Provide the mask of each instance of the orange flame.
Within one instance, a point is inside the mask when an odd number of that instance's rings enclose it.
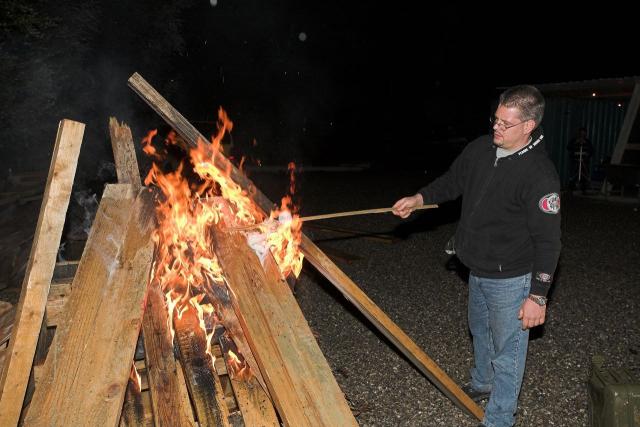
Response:
[[[132,364],[132,366],[129,379],[134,383],[139,393],[141,390],[141,378],[139,374],[135,365],[135,360]]]
[[[303,263],[303,255],[299,248],[301,241],[301,231],[302,223],[297,214],[291,214],[292,208],[291,196],[286,196],[282,198],[280,209],[271,212],[270,217],[273,220],[280,218],[285,220],[276,222],[277,228],[267,234],[267,243],[280,269],[282,276],[286,278],[290,274],[294,274],[295,278],[299,276]]]
[[[233,374],[232,379],[247,380],[251,377],[251,369],[245,360],[241,360],[232,350],[228,350],[227,355],[227,365],[230,369],[228,370]]]
[[[214,252],[211,229],[223,218],[222,207],[215,198],[221,196],[230,208],[231,216],[227,213],[224,219],[228,226],[252,225],[264,222],[264,214],[254,203],[246,192],[231,179],[231,164],[221,156],[221,143],[226,134],[232,130],[233,124],[221,108],[218,112],[218,131],[209,144],[204,141],[198,141],[197,146],[189,150],[189,158],[193,171],[200,180],[188,179],[187,166],[183,161],[174,172],[164,172],[155,161],[145,179],[145,185],[156,185],[161,191],[156,210],[159,225],[152,235],[158,249],[151,280],[164,293],[168,314],[168,325],[173,338],[175,334],[173,323],[174,311],[179,319],[187,309],[195,309],[207,340],[207,352],[215,362],[210,342],[213,332],[207,333],[207,321],[217,321],[212,303],[201,304],[204,299],[215,302],[213,286],[226,286],[224,275]],[[269,214],[271,220],[288,213],[292,221],[283,221],[274,229],[260,226],[267,235],[267,241],[283,276],[293,273],[299,275],[302,265],[302,254],[299,249],[301,237],[301,223],[289,196],[283,198],[281,208]],[[156,161],[162,160],[162,154],[152,145],[157,132],[153,130],[143,140],[143,150]],[[163,142],[168,145],[176,145],[179,138],[172,130]],[[289,190],[292,195],[296,187],[293,178],[295,165],[290,164],[291,181]],[[250,372],[245,362],[243,367],[239,367],[238,372]],[[223,169],[219,168],[220,163],[227,166]]]

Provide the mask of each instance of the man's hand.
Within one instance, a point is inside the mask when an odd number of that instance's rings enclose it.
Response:
[[[541,306],[536,303],[528,298],[526,298],[523,303],[519,311],[518,318],[522,320],[522,329],[524,330],[543,324],[545,320],[546,310],[546,305]]]
[[[422,194],[417,194],[416,195],[403,198],[397,201],[393,206],[393,214],[394,214],[402,218],[406,218],[412,213],[415,208],[424,205]]]

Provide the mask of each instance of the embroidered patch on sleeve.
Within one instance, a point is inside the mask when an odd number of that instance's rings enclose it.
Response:
[[[557,214],[560,209],[560,196],[556,193],[550,193],[540,198],[538,205],[541,211],[548,214]]]
[[[543,283],[551,283],[552,279],[552,275],[542,272],[537,272],[536,275],[536,280]]]

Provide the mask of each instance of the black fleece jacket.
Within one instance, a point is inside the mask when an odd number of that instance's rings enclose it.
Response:
[[[544,148],[542,129],[538,128],[532,135],[531,143],[516,153],[498,159],[491,135],[483,136],[468,144],[447,172],[419,191],[425,204],[438,203],[455,199],[462,195],[462,211],[455,237],[455,247],[458,257],[476,276],[492,278],[509,278],[532,272],[531,295],[546,295],[552,282],[560,251],[560,185],[558,175]]]

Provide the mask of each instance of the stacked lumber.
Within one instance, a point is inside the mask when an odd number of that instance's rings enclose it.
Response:
[[[485,413],[428,355],[353,282],[313,241],[303,234],[301,248],[306,259],[331,283],[403,354],[444,394],[459,407],[481,421]],[[139,74],[135,72],[129,79],[128,84],[146,103],[164,119],[187,144],[193,147],[197,146],[198,142],[207,140],[198,130]],[[228,171],[230,178],[246,192],[266,215],[275,205],[234,165],[221,152],[217,152],[214,161],[218,169]]]
[[[19,304],[15,307],[0,307],[8,317],[15,315],[5,352],[0,380],[0,425],[59,426],[77,425],[144,426],[341,426],[358,425],[292,293],[269,252],[262,263],[238,230],[233,230],[231,215],[223,215],[223,223],[212,227],[213,245],[224,274],[224,282],[209,284],[205,297],[215,309],[214,321],[203,321],[202,307],[183,297],[182,305],[174,308],[172,299],[152,276],[154,257],[154,192],[142,186],[129,127],[111,118],[110,129],[119,184],[107,184],[80,260],[56,264],[56,255],[65,218],[84,125],[67,120],[61,121]],[[303,250],[308,259],[447,396],[477,418],[483,413],[433,361],[427,356],[316,246],[303,235]],[[203,137],[136,73],[129,83],[191,146]],[[214,162],[252,197],[265,214],[273,204],[219,152]],[[7,322],[0,316],[0,333]]]
[[[311,425],[330,424],[320,421],[319,416],[332,417],[341,425],[356,425],[355,420],[299,309],[282,313],[277,323],[271,326],[263,311],[295,306],[295,300],[273,263],[268,274],[261,272],[261,281],[277,285],[267,307],[254,307],[262,313],[260,322],[252,322],[251,336],[240,320],[254,316],[238,310],[237,300],[231,301],[228,290],[217,289],[216,302],[223,321],[211,331],[214,360],[205,353],[209,331],[200,330],[194,310],[168,312],[161,289],[149,285],[149,275],[153,260],[153,245],[151,237],[154,221],[152,193],[141,185],[130,131],[113,119],[110,125],[120,184],[107,184],[81,259],[55,263],[55,256],[73,179],[73,159],[61,152],[61,159],[66,159],[67,175],[60,173],[60,160],[55,162],[40,218],[35,243],[25,283],[37,282],[37,286],[24,285],[19,307],[3,306],[4,337],[8,336],[14,311],[17,319],[13,327],[30,339],[9,339],[8,358],[3,374],[0,425],[15,425],[19,422],[35,426],[86,425],[122,425],[246,426]],[[278,326],[302,325],[298,334],[287,334],[291,339],[260,348],[253,345],[268,335],[279,336]],[[254,268],[261,264],[241,237],[232,250],[239,250]],[[316,376],[315,383],[307,379],[304,387],[293,388],[276,386],[295,377],[306,378],[311,371]],[[243,287],[256,282],[250,276],[234,280],[234,286]],[[50,189],[59,183],[62,174],[66,191]],[[168,327],[169,315],[175,328],[175,340]],[[78,150],[81,137],[75,136],[73,149]],[[299,359],[308,360],[300,373]],[[279,405],[289,399],[296,404]],[[69,141],[63,133],[59,141]]]

